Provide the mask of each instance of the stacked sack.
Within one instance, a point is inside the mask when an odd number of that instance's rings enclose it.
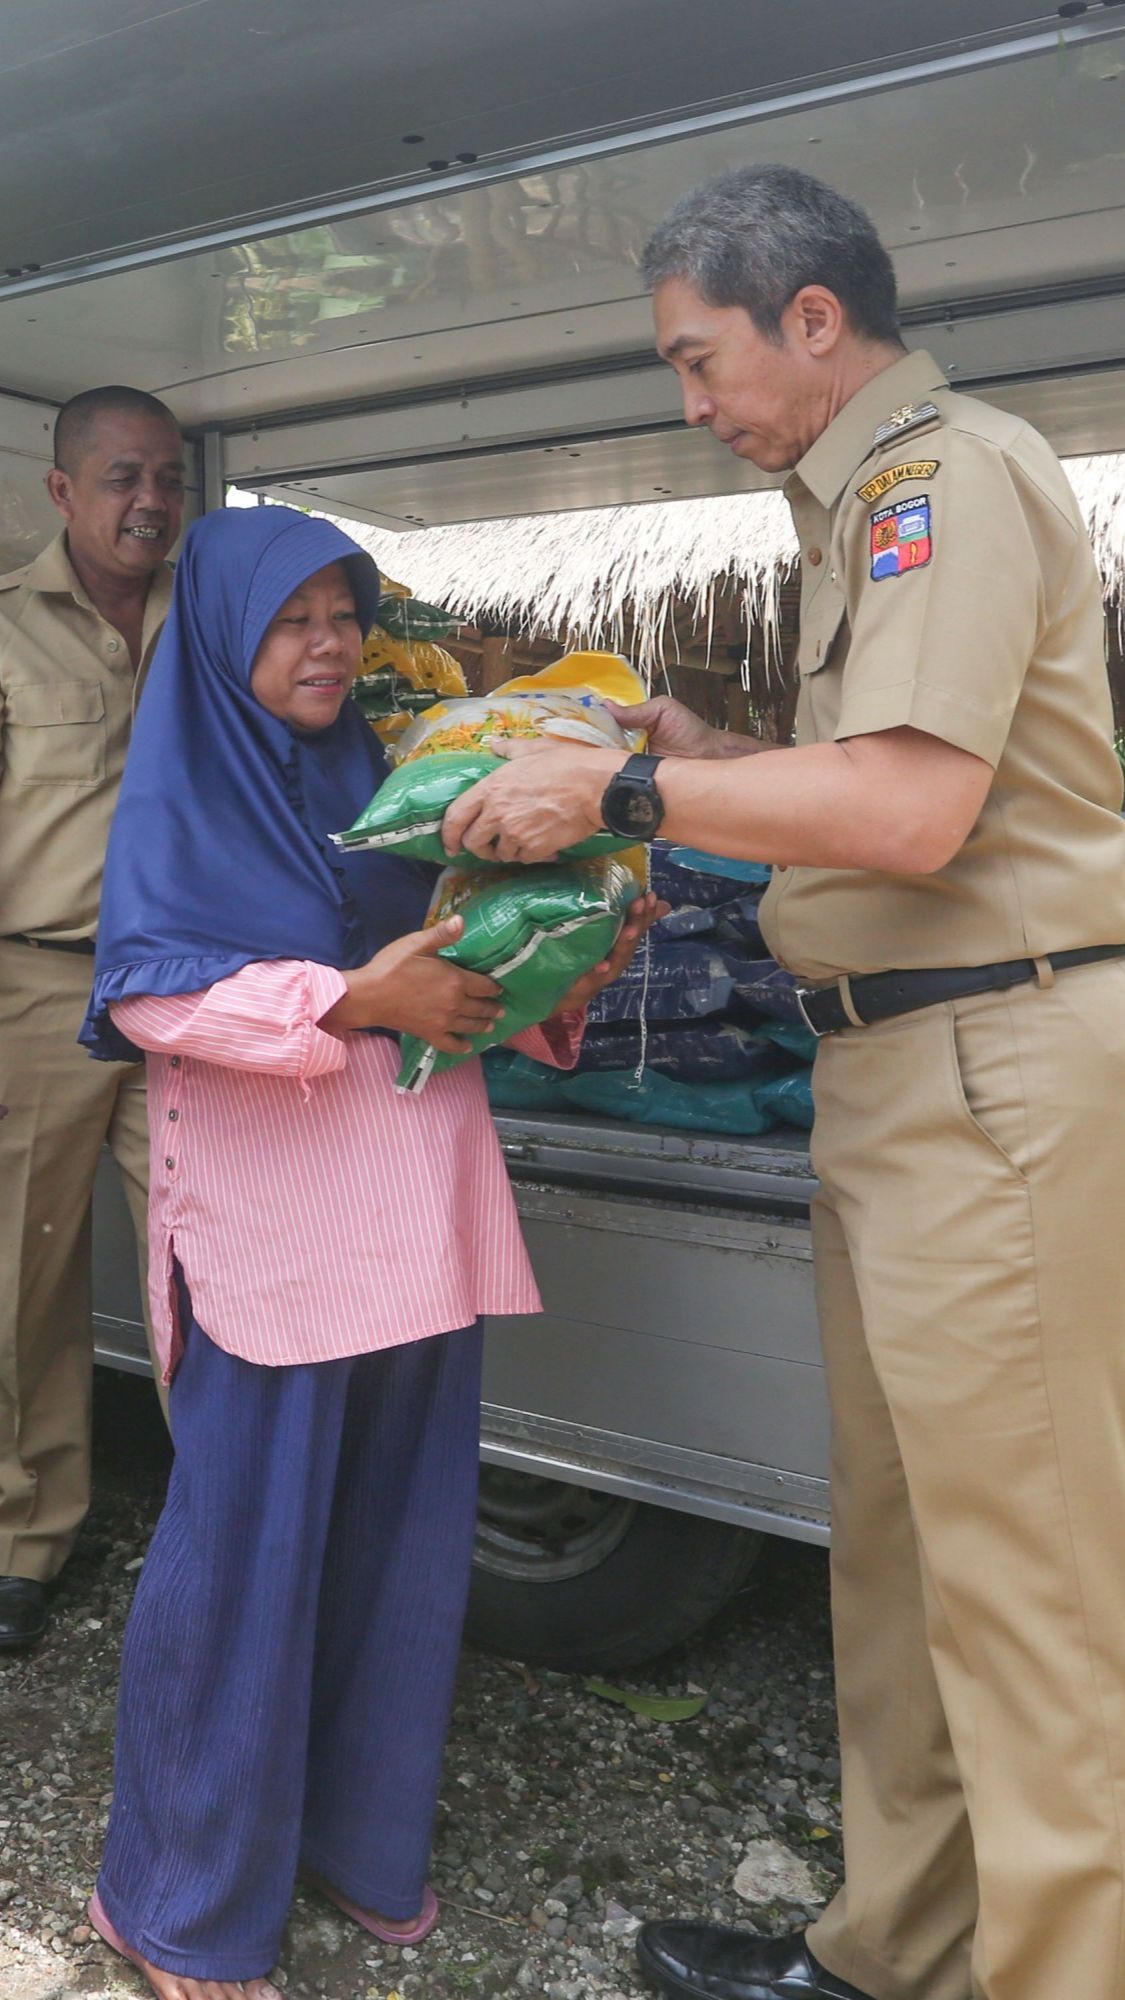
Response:
[[[786,1123],[809,1129],[812,1123],[811,1065],[816,1043],[801,1021],[795,998],[795,980],[768,955],[757,922],[758,907],[769,878],[768,868],[734,863],[655,841],[651,850],[650,885],[671,907],[622,976],[593,1001],[576,1074],[561,1076],[508,1051],[495,1050],[485,1066],[493,1108],[515,1110],[577,1109],[636,1122],[752,1136]]]
[[[463,935],[440,955],[494,979],[502,989],[504,1015],[496,1034],[473,1037],[469,1053],[475,1054],[552,1014],[575,981],[608,955],[644,879],[630,844],[610,834],[599,834],[568,850],[550,865],[500,866],[463,853],[448,866],[441,838],[442,819],[452,803],[502,763],[488,746],[498,739],[554,736],[630,749],[643,748],[643,733],[623,731],[605,705],[607,698],[630,706],[645,699],[644,685],[624,661],[606,654],[571,655],[539,674],[513,680],[484,698],[436,699],[387,742],[392,772],[351,828],[331,837],[342,848],[383,850],[442,865],[426,922],[430,925],[457,913],[464,921]],[[397,1088],[416,1094],[433,1073],[465,1061],[404,1035]]]
[[[381,579],[380,618],[367,635],[353,697],[383,743],[390,747],[421,716],[446,698],[468,695],[467,685],[460,664],[438,641],[452,635],[460,621],[444,610],[414,597],[406,586],[385,577]]]

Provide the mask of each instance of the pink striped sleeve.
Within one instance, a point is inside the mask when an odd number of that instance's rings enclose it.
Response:
[[[201,992],[185,995],[132,997],[111,1005],[114,1021],[138,1047],[154,1053],[192,1057],[223,1066],[306,1080],[347,1066],[346,1042],[318,1027],[319,1018],[348,990],[342,973],[307,961],[258,961]]]
[[[554,1015],[544,1022],[526,1029],[511,1038],[507,1045],[540,1063],[564,1070],[573,1069],[577,1062],[586,1025],[586,1008],[581,1008]]]

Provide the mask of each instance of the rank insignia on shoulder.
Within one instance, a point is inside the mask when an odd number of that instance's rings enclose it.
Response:
[[[873,446],[879,447],[892,442],[911,431],[940,420],[940,412],[932,402],[925,402],[919,405],[907,404],[894,411],[886,420],[877,426],[873,435]]]
[[[880,472],[856,489],[858,497],[868,503],[875,501],[897,484],[905,480],[928,479],[939,469],[939,461],[929,460],[917,460],[903,463]]]
[[[878,580],[898,575],[929,564],[932,554],[931,514],[929,496],[923,495],[902,500],[874,513],[870,520],[871,579]]]

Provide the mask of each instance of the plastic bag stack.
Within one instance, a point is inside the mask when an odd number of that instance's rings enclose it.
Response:
[[[672,908],[647,941],[623,976],[593,1001],[576,1074],[561,1075],[505,1050],[495,1050],[485,1066],[493,1108],[511,1110],[574,1109],[643,1123],[750,1136],[787,1124],[812,1127],[811,1065],[816,1043],[801,1021],[795,998],[795,980],[768,955],[757,922],[758,908],[770,870],[729,863],[738,873],[721,874],[722,862],[656,841],[651,848],[650,885]]]

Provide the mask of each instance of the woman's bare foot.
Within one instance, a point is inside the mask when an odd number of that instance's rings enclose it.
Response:
[[[131,1960],[146,1979],[159,2000],[284,2000],[283,1994],[266,1976],[241,1982],[197,1979],[158,1968],[138,1954]]]
[[[149,1961],[117,1932],[102,1904],[99,1893],[96,1889],[90,1899],[87,1911],[88,1920],[101,1941],[141,1972],[158,2000],[286,2000],[278,1988],[265,1976],[239,1981],[197,1979],[160,1968]]]

